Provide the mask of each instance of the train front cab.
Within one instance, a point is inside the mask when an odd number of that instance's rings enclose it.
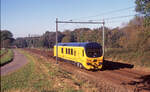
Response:
[[[87,69],[89,70],[98,69],[102,69],[103,62],[102,49],[101,48],[97,48],[96,50],[96,48],[90,49],[85,48],[84,52],[85,50],[84,54],[85,52],[85,57],[86,57],[84,62],[82,62],[83,66]]]

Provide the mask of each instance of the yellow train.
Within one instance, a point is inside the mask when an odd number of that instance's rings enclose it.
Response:
[[[102,55],[102,46],[99,44],[95,42],[85,42],[83,43],[58,43],[58,58],[59,58],[71,61],[77,65],[78,67],[83,68],[90,70],[93,69],[91,70],[95,69],[93,70],[98,69],[102,69],[103,59],[104,57]],[[54,55],[56,58],[56,44],[54,47]]]

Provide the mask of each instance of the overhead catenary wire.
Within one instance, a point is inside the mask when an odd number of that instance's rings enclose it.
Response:
[[[115,21],[105,21],[107,23],[111,24],[111,23],[124,23],[124,22],[122,22],[122,21],[118,20],[117,21],[115,20]],[[129,22],[129,21],[128,21]],[[125,23],[126,23],[126,22]]]
[[[129,15],[117,16],[109,17],[101,19],[93,20],[88,20],[91,21],[99,21],[106,20],[104,21],[109,20],[111,20],[124,18],[136,16],[136,14],[131,14],[133,15]]]
[[[89,16],[82,17],[71,19],[74,20],[86,18],[95,17],[107,14],[110,14],[120,12],[131,9],[132,9],[136,6],[131,6],[133,7],[121,8],[123,9],[114,10],[106,12],[100,14]]]

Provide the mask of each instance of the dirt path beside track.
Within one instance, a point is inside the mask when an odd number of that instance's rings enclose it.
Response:
[[[14,58],[13,61],[12,61],[9,63],[1,67],[0,66],[1,70],[1,75],[5,75],[15,71],[17,70],[26,64],[27,64],[28,61],[26,57],[15,49],[13,50],[14,54]]]

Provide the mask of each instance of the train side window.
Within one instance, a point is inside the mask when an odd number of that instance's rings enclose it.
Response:
[[[66,49],[66,55],[67,53],[67,47]]]
[[[62,54],[63,52],[63,47],[61,50]]]
[[[82,50],[82,54],[84,57],[84,50]]]
[[[74,56],[76,56],[76,51],[74,51]]]
[[[71,55],[73,55],[73,49],[71,49]]]
[[[68,54],[70,54],[70,47],[68,50]]]

